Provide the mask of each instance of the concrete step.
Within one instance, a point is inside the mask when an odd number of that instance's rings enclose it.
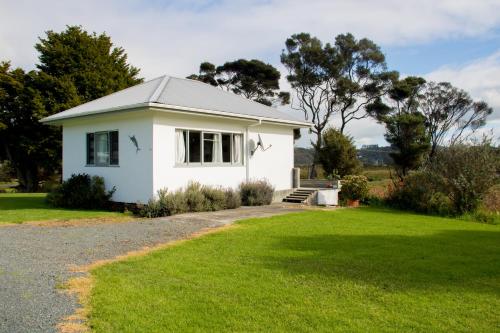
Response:
[[[302,203],[306,200],[291,198],[285,198],[284,197],[283,202],[300,203]]]
[[[289,195],[283,199],[283,203],[284,202],[303,203],[307,201],[310,196],[316,192],[316,190],[314,189],[309,189],[299,188]]]
[[[308,195],[304,195],[292,194],[286,197],[291,198],[299,198],[306,199],[310,196]]]

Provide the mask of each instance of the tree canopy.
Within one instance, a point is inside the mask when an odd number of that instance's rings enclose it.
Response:
[[[279,80],[281,75],[279,71],[273,66],[256,59],[249,60],[243,59],[238,59],[216,67],[214,64],[207,62],[200,63],[199,73],[188,76],[188,78],[201,81],[234,93],[268,106],[278,103],[283,104],[289,103],[289,93],[280,91]]]
[[[431,138],[431,146],[430,157],[433,158],[439,146],[444,144],[447,139],[451,145],[463,139],[465,134],[469,134],[473,133],[479,128],[485,125],[487,117],[492,114],[493,110],[488,104],[483,101],[473,101],[469,94],[463,90],[457,88],[446,82],[434,83],[429,81],[426,85],[421,96],[420,109],[426,118],[426,126]]]
[[[114,47],[110,37],[105,34],[88,33],[79,26],[69,26],[62,32],[47,31],[45,38],[40,38],[35,47],[40,54],[38,68],[41,72],[59,79],[65,79],[71,81],[76,88],[82,102],[87,102],[139,83],[143,81],[138,77],[139,69],[127,63],[127,55],[122,47]]]
[[[419,109],[423,89],[425,85],[425,81],[423,78],[410,76],[400,80],[393,80],[391,89],[389,89],[387,98],[383,101],[380,97],[367,106],[367,110],[376,116],[379,121],[385,124],[386,130],[385,138],[396,151],[390,154],[394,161],[399,178],[402,179],[407,175],[409,171],[417,168],[423,164],[430,148],[430,138],[426,126],[426,119]]]
[[[324,131],[322,145],[319,155],[319,161],[322,165],[327,175],[335,174],[341,177],[348,175],[356,174],[360,170],[361,165],[357,157],[357,153],[356,148],[351,137],[344,135],[340,131],[333,128],[330,128]]]
[[[65,31],[58,33],[50,31],[35,47],[40,52],[38,70],[27,72],[19,68],[11,68],[10,62],[1,62],[0,70],[0,159],[7,159],[15,169],[22,189],[28,191],[37,191],[40,170],[60,170],[61,152],[61,132],[59,128],[42,124],[38,121],[45,117],[143,81],[137,75],[139,70],[127,63],[127,57],[123,49],[114,47],[109,37],[104,34],[99,35],[86,33],[81,27],[69,26]]]
[[[352,34],[342,34],[337,36],[333,44],[328,43],[324,44],[317,38],[305,33],[293,34],[287,39],[281,57],[281,61],[288,71],[287,79],[295,91],[292,107],[303,112],[306,119],[313,123],[312,131],[316,136],[316,141],[312,143],[318,155],[322,139],[322,132],[329,124],[333,115],[338,115],[340,119],[339,132],[344,133],[347,123],[367,117],[371,114],[366,112],[365,107],[384,95],[390,87],[391,81],[397,76],[397,72],[391,72],[386,70],[385,56],[374,42],[365,38],[356,40]]]

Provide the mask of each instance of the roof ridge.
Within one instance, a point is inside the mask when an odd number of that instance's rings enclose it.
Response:
[[[240,99],[245,101],[245,103],[252,104],[252,105],[257,104],[257,105],[265,107],[284,115],[289,115],[284,111],[280,110],[276,107],[263,104],[251,99],[247,98],[243,96],[227,90],[219,88],[210,84],[199,80],[187,78],[181,78],[173,76],[169,76],[174,79],[185,80],[186,80],[194,82],[198,84],[205,85],[209,87],[224,93],[228,95],[233,96]],[[302,121],[298,119],[297,119],[297,121]],[[291,117],[295,118],[294,116]]]
[[[160,95],[163,91],[167,84],[170,80],[170,76],[166,75],[164,75],[161,81],[155,90],[151,95],[148,100],[148,102],[157,102],[158,99]]]

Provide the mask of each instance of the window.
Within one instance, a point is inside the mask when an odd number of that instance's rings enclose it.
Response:
[[[226,133],[222,134],[222,162],[225,163],[230,163],[231,161],[231,134],[227,134]]]
[[[203,136],[204,139],[203,152],[204,159],[202,160],[206,163],[216,163],[221,161],[220,154],[220,138],[219,140],[220,134],[218,133],[204,133]]]
[[[205,164],[207,165],[214,164],[218,165],[223,164],[243,164],[242,160],[243,151],[242,142],[242,134],[224,133],[184,130],[178,129],[176,132],[176,164]]]
[[[119,164],[119,150],[118,131],[108,131],[104,132],[87,133],[87,157],[86,159],[87,165],[106,166],[113,166]]]
[[[189,161],[190,163],[194,163],[201,162],[201,132],[189,131],[188,133],[189,143],[188,147],[189,155]]]

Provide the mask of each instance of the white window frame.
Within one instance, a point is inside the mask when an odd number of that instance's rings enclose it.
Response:
[[[111,164],[111,139],[110,132],[118,132],[118,141],[120,136],[119,133],[119,129],[114,129],[116,130],[111,130],[91,132],[86,132],[85,137],[85,167],[119,167],[120,165],[119,150],[120,152],[120,145],[118,142],[118,164]],[[107,143],[108,149],[108,154],[109,154],[107,163],[97,163],[97,158],[96,139],[96,135],[106,133],[108,137]],[[94,162],[93,164],[87,164],[87,154],[88,150],[87,143],[88,145],[87,138],[87,134],[94,134],[94,141],[93,139],[94,147],[93,152],[95,157],[93,158]]]
[[[175,156],[175,166],[180,167],[197,167],[204,166],[208,167],[213,166],[231,166],[240,167],[245,165],[244,144],[244,133],[240,132],[221,131],[207,130],[193,129],[183,128],[176,128],[175,131],[181,131],[186,132],[186,139],[185,156],[186,162],[181,163],[177,162],[177,156]],[[221,158],[221,162],[204,162],[204,133],[218,135],[218,141],[220,145]],[[190,148],[189,145],[189,138],[190,132],[197,132],[201,133],[200,154],[200,162],[190,162],[189,159]],[[230,143],[230,162],[223,162],[222,149],[222,134],[231,134]],[[241,163],[235,163],[233,159],[233,153],[234,135],[241,135],[242,140],[241,141],[240,151],[241,155]],[[177,146],[177,141],[173,143]]]

